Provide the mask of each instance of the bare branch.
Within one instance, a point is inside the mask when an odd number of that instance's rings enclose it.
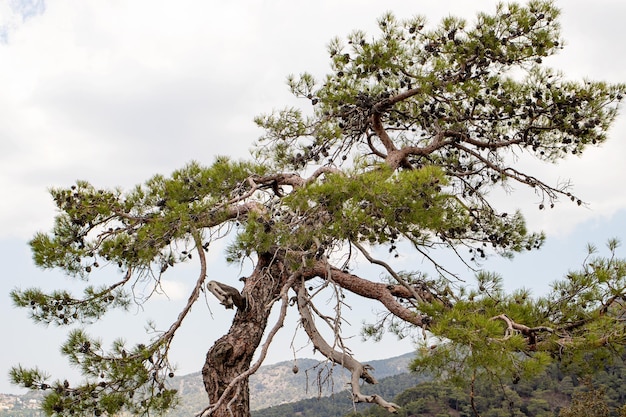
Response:
[[[341,352],[333,349],[318,332],[315,326],[313,318],[310,312],[309,301],[304,285],[297,285],[298,291],[297,303],[301,318],[301,322],[303,327],[316,349],[332,362],[342,366],[351,372],[351,389],[354,402],[376,403],[390,412],[396,413],[399,408],[398,405],[387,401],[378,395],[365,395],[361,393],[360,386],[360,378],[368,383],[373,384],[377,383],[376,379],[369,372],[370,367],[355,360],[352,356],[345,352]]]
[[[505,322],[507,326],[505,333],[505,339],[506,339],[512,336],[516,333],[520,333],[524,335],[529,335],[533,333],[544,332],[553,333],[556,331],[550,327],[546,326],[538,326],[532,328],[522,324],[517,323],[511,319],[505,314],[500,314],[500,315],[492,317],[491,320],[501,320]]]
[[[166,340],[166,345],[168,350],[175,333],[182,324],[184,319],[191,309],[197,300],[202,289],[206,277],[207,267],[206,258],[202,244],[202,241],[199,236],[194,236],[197,252],[200,262],[200,271],[194,288],[191,293],[185,306],[179,314],[178,318],[171,326],[166,333],[161,336],[160,340]]]

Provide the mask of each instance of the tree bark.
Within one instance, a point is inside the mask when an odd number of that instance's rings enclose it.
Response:
[[[250,409],[248,377],[241,378],[231,386],[232,382],[249,369],[254,354],[261,342],[263,334],[266,329],[272,305],[278,300],[282,286],[287,280],[281,264],[274,259],[272,255],[259,255],[259,260],[251,276],[246,279],[242,294],[247,301],[245,309],[238,309],[228,333],[217,340],[208,352],[202,371],[204,385],[210,401],[210,412],[203,414],[218,417],[250,417]],[[221,398],[226,390],[226,395]]]

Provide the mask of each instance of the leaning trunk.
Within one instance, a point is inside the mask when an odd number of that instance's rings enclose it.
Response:
[[[242,295],[253,302],[246,303],[246,308],[237,311],[228,333],[216,341],[212,348],[208,351],[202,371],[204,385],[209,397],[210,403],[215,407],[210,415],[217,417],[250,417],[250,406],[248,377],[242,378],[232,385],[232,382],[249,369],[254,354],[261,342],[271,310],[271,306],[278,298],[281,288],[285,281],[282,269],[275,259],[268,255],[259,257],[259,261],[252,275],[246,279]]]

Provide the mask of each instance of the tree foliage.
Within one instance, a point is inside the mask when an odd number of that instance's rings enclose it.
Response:
[[[626,393],[623,384],[624,370],[623,356],[614,363],[594,370],[594,374],[581,377],[575,371],[565,369],[559,364],[552,364],[547,371],[538,377],[504,385],[492,382],[487,379],[477,379],[473,396],[478,415],[487,417],[524,416],[532,417],[615,416],[622,416],[624,412],[623,404]],[[471,405],[472,399],[467,391],[448,382],[435,379],[427,382],[421,382],[395,395],[394,401],[403,406],[398,414],[400,417],[457,415],[463,417],[477,416]],[[302,402],[255,412],[258,417],[294,415],[286,410],[302,409],[302,415],[308,416],[325,415],[320,408]],[[359,412],[347,414],[351,417],[373,417],[389,415],[384,411],[376,407],[370,407]],[[392,385],[396,377],[391,377],[383,382]],[[327,398],[319,402],[330,403],[333,399]]]
[[[553,185],[525,169],[518,159],[525,154],[552,163],[605,141],[626,86],[586,80],[572,81],[542,62],[561,48],[557,9],[551,1],[531,1],[526,5],[500,4],[493,14],[480,13],[473,22],[450,16],[429,30],[422,16],[400,21],[390,13],[379,18],[380,34],[373,38],[358,30],[329,44],[331,71],[320,83],[308,72],[287,79],[293,93],[311,103],[306,109],[289,108],[258,117],[255,122],[265,131],[254,148],[252,161],[235,161],[220,156],[209,167],[193,162],[167,177],[157,175],[132,190],[97,189],[87,182],[51,191],[59,211],[51,233],[39,233],[30,241],[37,266],[60,269],[87,284],[96,267],[117,266],[121,279],[105,287],[87,287],[82,297],[62,291],[16,290],[11,294],[16,305],[30,309],[34,320],[62,325],[95,321],[111,308],[124,308],[134,301],[129,292],[138,281],[151,282],[155,290],[164,274],[183,262],[197,262],[198,278],[188,302],[170,328],[144,344],[130,347],[118,340],[108,351],[83,331],[72,331],[62,351],[85,375],[86,383],[75,387],[59,381],[49,384],[40,370],[17,367],[11,372],[14,382],[36,389],[51,389],[43,407],[48,414],[115,413],[124,408],[138,414],[157,412],[176,404],[174,392],[166,383],[172,369],[168,359],[171,340],[207,282],[206,252],[215,238],[232,236],[226,259],[232,263],[251,258],[256,266],[240,290],[217,283],[210,288],[225,306],[234,289],[240,302],[230,330],[209,349],[202,373],[210,404],[200,415],[249,415],[248,376],[260,366],[268,346],[288,311],[300,315],[300,322],[315,348],[330,360],[351,370],[353,401],[375,403],[392,412],[398,408],[378,395],[363,395],[358,382],[376,383],[367,367],[353,358],[341,335],[341,310],[344,291],[378,301],[389,315],[364,329],[366,334],[377,338],[387,327],[399,333],[422,329],[441,342],[416,362],[416,367],[437,368],[470,380],[480,372],[499,378],[520,378],[541,371],[550,361],[591,351],[605,352],[624,338],[620,307],[624,291],[623,262],[613,258],[585,263],[584,270],[555,285],[551,295],[533,300],[525,290],[506,295],[496,274],[479,272],[477,289],[460,287],[459,277],[438,259],[438,247],[454,251],[471,267],[478,268],[477,261],[493,252],[506,256],[540,247],[545,236],[527,231],[522,213],[501,213],[488,192],[497,188],[532,187],[544,209],[563,199],[582,204],[565,183]],[[431,278],[418,268],[406,270],[380,254],[385,251],[431,262],[438,274]],[[315,304],[329,295],[335,299],[335,317],[323,313]],[[382,274],[355,269],[358,259],[365,259],[382,270]],[[279,319],[270,327],[269,314],[273,305],[279,305]],[[318,327],[329,326],[333,341],[325,339]],[[463,248],[470,249],[469,260],[460,255]],[[252,364],[253,356],[260,348],[260,360]]]
[[[624,325],[624,290],[626,286],[626,260],[615,257],[618,241],[611,239],[608,243],[609,256],[598,256],[596,247],[588,246],[589,254],[579,271],[571,271],[564,279],[556,280],[548,294],[536,298],[530,297],[529,290],[519,290],[511,294],[503,293],[500,277],[490,274],[478,274],[479,289],[467,290],[449,309],[433,303],[423,310],[439,319],[428,328],[435,334],[445,334],[445,338],[428,347],[424,346],[421,353],[411,366],[413,370],[426,371],[458,381],[474,381],[478,376],[496,383],[515,383],[536,375],[555,359],[566,365],[575,366],[577,373],[591,373],[603,365],[626,345],[626,329]]]

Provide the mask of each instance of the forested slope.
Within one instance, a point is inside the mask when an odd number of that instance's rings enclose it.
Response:
[[[477,411],[481,417],[509,417],[513,416],[546,417],[558,416],[562,409],[571,406],[572,398],[590,390],[587,377],[580,376],[579,369],[572,368],[565,370],[553,365],[545,375],[529,381],[503,381],[503,385],[497,386],[476,382],[474,402]],[[404,374],[383,379],[377,390],[401,406],[398,417],[416,416],[431,417],[451,416],[466,417],[474,416],[470,400],[470,387],[457,387],[450,384],[436,381],[428,381],[411,374]],[[313,417],[356,416],[365,417],[389,417],[389,413],[380,407],[359,406],[355,413],[347,391],[326,398],[310,399],[254,412],[253,417],[285,417],[290,416]],[[597,370],[591,379],[592,388],[599,394],[604,405],[612,411],[611,415],[618,416],[618,408],[626,404],[626,367],[623,360]]]

